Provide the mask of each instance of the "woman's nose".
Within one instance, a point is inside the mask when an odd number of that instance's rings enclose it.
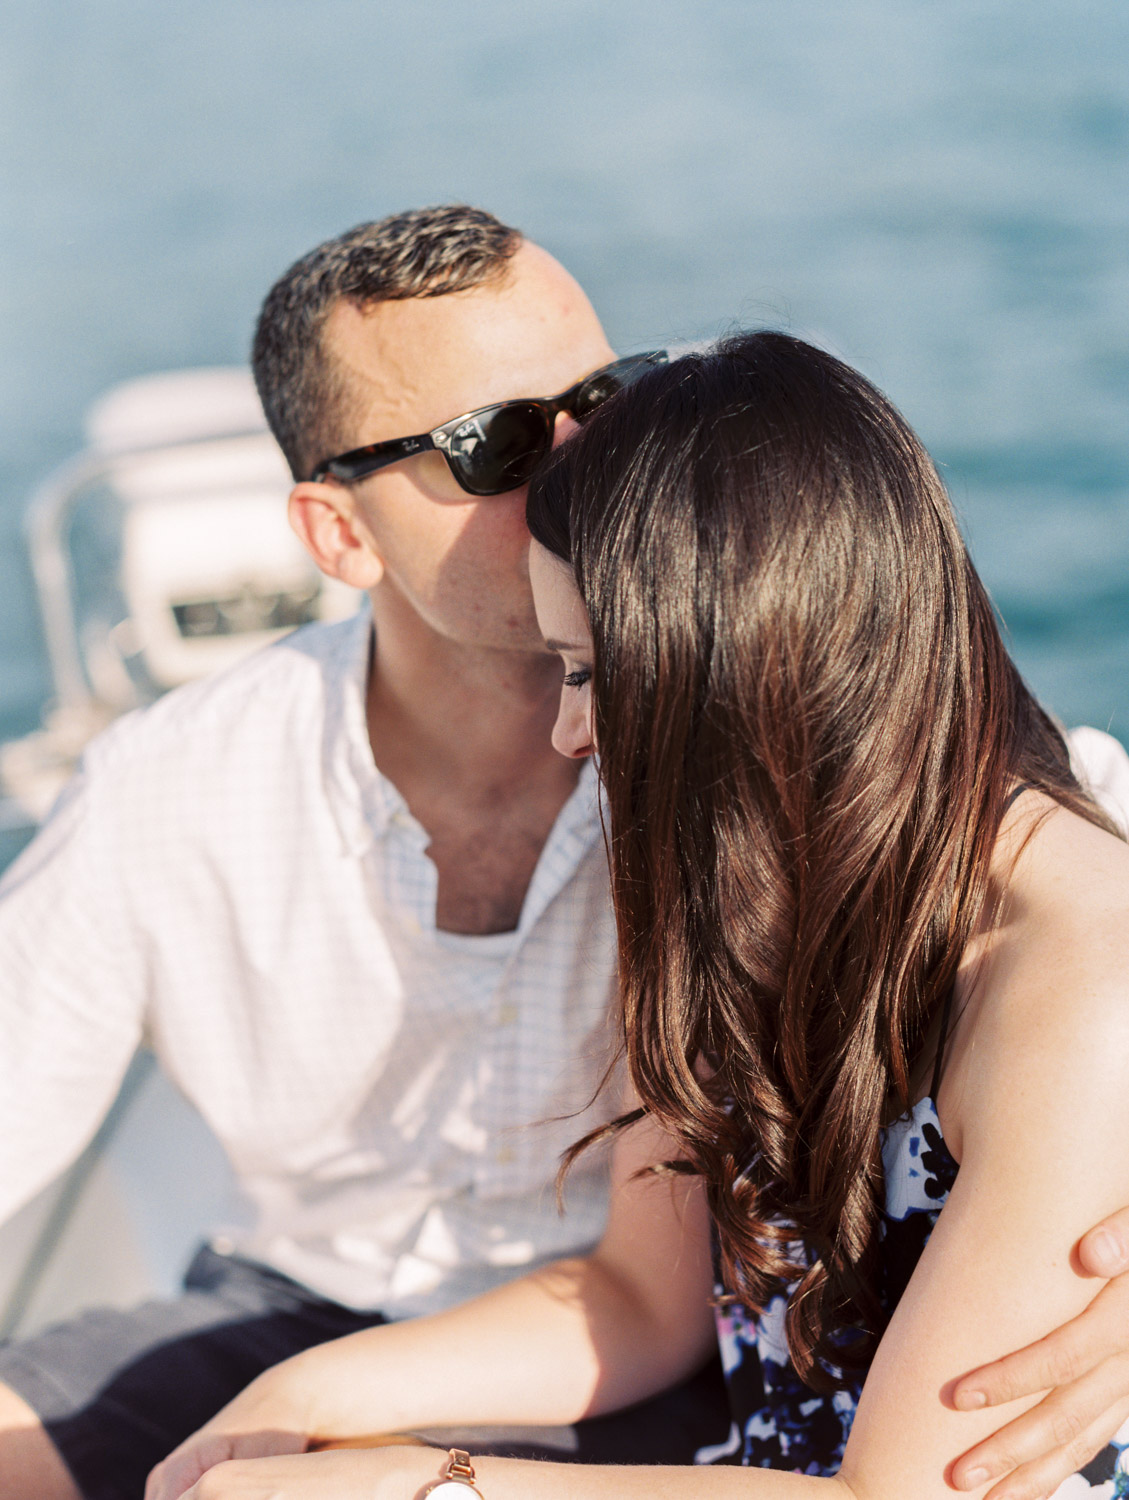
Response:
[[[569,758],[585,758],[593,754],[595,747],[591,729],[590,714],[587,709],[577,704],[566,706],[562,703],[551,737],[553,747],[560,754]]]

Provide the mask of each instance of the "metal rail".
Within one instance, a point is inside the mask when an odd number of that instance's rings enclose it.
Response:
[[[251,428],[183,438],[106,452],[88,449],[52,472],[32,495],[25,517],[24,528],[41,615],[56,704],[62,708],[83,708],[95,701],[83,664],[74,612],[74,580],[68,541],[75,503],[84,488],[101,479],[108,479],[123,462],[149,455],[262,436],[264,428]]]

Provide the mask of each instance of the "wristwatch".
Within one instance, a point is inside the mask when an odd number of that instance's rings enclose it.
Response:
[[[424,1488],[420,1495],[435,1500],[470,1500],[473,1496],[478,1500],[485,1500],[474,1483],[475,1475],[469,1454],[465,1451],[452,1448],[439,1478]]]

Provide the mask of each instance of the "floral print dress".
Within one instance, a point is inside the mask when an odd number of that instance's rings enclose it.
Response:
[[[698,1453],[697,1462],[736,1464],[829,1476],[838,1471],[857,1406],[862,1381],[828,1395],[815,1392],[803,1384],[790,1362],[785,1334],[786,1296],[775,1296],[758,1318],[739,1305],[722,1305],[717,1312],[718,1335],[733,1421],[728,1441]],[[945,1145],[933,1099],[926,1096],[909,1113],[882,1132],[882,1156],[885,1179],[885,1200],[882,1212],[882,1294],[884,1305],[892,1309],[906,1288],[956,1176],[957,1166]],[[1128,1422],[1093,1461],[1057,1488],[1053,1500],[1113,1500],[1129,1496],[1129,1426]]]

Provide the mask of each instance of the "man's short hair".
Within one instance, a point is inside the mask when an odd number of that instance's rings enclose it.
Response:
[[[450,205],[410,211],[360,225],[324,243],[295,263],[267,294],[257,325],[252,350],[252,369],[267,419],[297,481],[308,477],[317,464],[351,441],[342,431],[350,397],[344,377],[323,347],[323,327],[335,303],[344,298],[363,309],[381,301],[439,296],[472,288],[504,277],[509,261],[523,240],[521,234],[484,211],[463,205]]]

